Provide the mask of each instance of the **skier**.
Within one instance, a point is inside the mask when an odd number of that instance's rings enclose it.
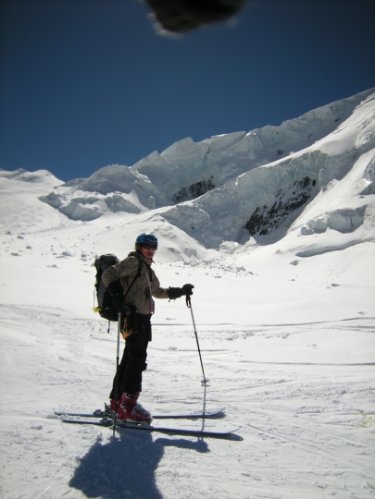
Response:
[[[111,410],[116,411],[118,419],[130,422],[149,424],[152,419],[151,414],[137,402],[139,396],[142,390],[142,373],[146,368],[147,349],[148,343],[151,339],[151,316],[154,312],[154,302],[152,297],[175,299],[184,295],[188,297],[192,294],[193,285],[187,284],[180,288],[176,287],[162,288],[156,275],[151,266],[158,244],[157,238],[152,234],[141,233],[135,240],[135,251],[129,253],[128,257],[117,264],[110,267],[103,272],[102,281],[111,295],[121,317],[122,334],[125,340],[125,347],[122,359],[117,369],[110,395],[110,404]]]

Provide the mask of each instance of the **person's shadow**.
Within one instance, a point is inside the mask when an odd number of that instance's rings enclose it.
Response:
[[[201,439],[194,441],[179,439],[159,438],[153,441],[151,433],[134,430],[120,430],[117,435],[108,442],[104,445],[100,436],[96,441],[85,456],[81,458],[69,485],[81,491],[89,498],[118,499],[140,497],[147,499],[163,499],[156,485],[155,472],[162,457],[166,446],[174,446],[194,450],[198,452],[209,452],[208,444]]]

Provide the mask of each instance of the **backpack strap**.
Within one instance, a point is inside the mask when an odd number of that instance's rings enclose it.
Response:
[[[125,294],[124,295],[124,301],[134,284],[137,278],[141,275],[141,270],[142,262],[137,256],[138,262],[138,269],[136,274],[133,279],[131,283],[128,287]]]

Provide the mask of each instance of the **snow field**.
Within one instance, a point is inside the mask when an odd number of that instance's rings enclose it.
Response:
[[[201,268],[185,269],[174,265],[161,267],[157,274],[169,276],[172,282],[183,276],[197,284],[193,307],[206,375],[211,380],[205,391],[200,383],[202,375],[189,311],[182,300],[171,302],[158,300],[142,401],[152,411],[180,410],[189,407],[226,406],[226,419],[215,421],[214,426],[239,427],[243,442],[231,442],[127,433],[112,440],[111,431],[88,427],[65,426],[58,420],[49,418],[55,409],[96,409],[106,399],[112,380],[116,347],[116,324],[107,335],[105,321],[83,309],[76,314],[59,306],[59,300],[50,295],[50,306],[26,304],[2,305],[2,377],[5,390],[2,397],[2,497],[12,498],[105,497],[172,497],[193,498],[203,493],[208,498],[289,497],[293,498],[340,497],[373,497],[372,465],[374,461],[373,359],[374,345],[373,318],[363,313],[337,319],[341,306],[321,321],[303,302],[294,312],[295,322],[276,323],[279,304],[268,301],[269,319],[268,323],[244,322],[251,299],[243,285],[246,279],[221,270],[221,277],[205,277]],[[225,289],[241,288],[245,299],[237,306],[220,303],[213,315],[217,296],[213,291],[218,282]],[[361,288],[347,311],[364,308],[358,296],[365,296]],[[239,318],[242,322],[228,322],[229,316]],[[29,293],[16,295],[31,300]],[[200,421],[187,424],[200,428]],[[336,292],[341,286],[326,290]],[[308,320],[312,312],[316,320]]]

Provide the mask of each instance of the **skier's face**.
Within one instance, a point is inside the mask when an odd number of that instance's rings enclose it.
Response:
[[[146,258],[152,260],[156,251],[156,248],[149,246],[141,246],[140,249],[141,254]]]

